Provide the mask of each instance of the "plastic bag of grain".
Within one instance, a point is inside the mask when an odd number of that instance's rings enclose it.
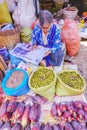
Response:
[[[40,67],[34,72],[33,72],[29,79],[29,86],[31,90],[37,94],[38,94],[46,98],[51,101],[53,100],[55,93],[55,87],[56,79],[56,75],[52,69],[45,67]]]

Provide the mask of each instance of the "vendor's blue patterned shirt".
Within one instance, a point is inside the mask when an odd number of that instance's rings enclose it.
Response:
[[[61,47],[60,35],[60,31],[58,27],[56,25],[56,29],[52,39],[51,40],[51,45],[53,46],[50,46],[50,37],[53,30],[54,25],[53,23],[49,31],[47,36],[47,40],[48,44],[47,45],[54,50],[55,50],[60,47]],[[34,28],[32,34],[32,44],[34,45],[35,44],[40,45],[44,45],[43,39],[42,36],[42,30],[39,24],[37,24]]]

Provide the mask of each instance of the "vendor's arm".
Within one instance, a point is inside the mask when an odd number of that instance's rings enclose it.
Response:
[[[41,41],[41,35],[42,37],[41,33],[42,34],[39,24],[37,24],[34,28],[32,32],[32,45],[39,45],[39,44]]]
[[[32,45],[31,50],[35,49],[36,47],[37,49],[37,42],[39,42],[35,39],[37,39],[37,25],[36,25],[32,32]]]
[[[45,55],[46,56],[47,56],[53,51],[50,50],[46,52]]]
[[[32,44],[31,51],[35,49],[36,47],[37,49],[37,44],[34,44],[33,46]]]

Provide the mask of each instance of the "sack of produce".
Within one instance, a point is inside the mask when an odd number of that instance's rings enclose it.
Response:
[[[33,72],[29,79],[29,86],[32,91],[50,100],[51,101],[52,101],[55,93],[55,87],[56,79],[56,75],[52,69],[44,67],[40,67],[34,72]]]
[[[80,40],[81,40],[78,30],[77,25],[75,21],[70,19],[68,19],[64,21],[64,25],[62,29],[61,30],[61,38],[64,43],[65,43],[66,49],[66,53],[71,56],[75,56],[78,52],[80,47]]]
[[[25,94],[29,91],[28,82],[28,76],[27,72],[22,69],[18,68],[16,69],[14,69],[10,70],[4,78],[2,82],[2,88],[5,94],[9,95],[10,96],[20,96]]]
[[[59,73],[58,73],[57,77],[56,88],[56,95],[61,96],[72,96],[80,94],[84,92],[86,83],[85,82],[85,81],[81,75],[75,71],[73,70],[66,70],[64,71],[63,71]]]
[[[7,23],[12,23],[12,21],[8,8],[7,2],[5,1],[1,1],[0,4],[0,24]]]
[[[30,42],[31,38],[31,31],[32,33],[31,28],[27,27],[23,28],[21,30],[21,41],[24,42],[28,42],[26,43]]]

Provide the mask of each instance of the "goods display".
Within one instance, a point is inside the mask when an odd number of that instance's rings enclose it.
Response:
[[[59,78],[67,85],[68,85],[73,88],[76,89],[82,89],[84,87],[84,83],[82,79],[79,75],[78,73],[77,75],[77,73],[73,71],[74,72],[66,72],[59,74]]]
[[[29,86],[31,89],[31,90],[40,95],[47,98],[48,99],[52,101],[55,93],[55,86],[56,80],[56,76],[53,70],[49,68],[43,67],[38,68],[34,73],[33,72],[29,79]]]
[[[56,94],[60,96],[67,96],[80,94],[84,92],[85,88],[85,82],[82,76],[77,72],[73,70],[65,70],[67,71],[63,71],[59,73],[57,77],[56,90]]]
[[[2,82],[2,87],[5,93],[6,94],[12,96],[19,96],[25,94],[29,91],[28,82],[28,76],[27,72],[22,69],[16,68],[18,69],[14,69],[10,70],[4,78]]]
[[[31,76],[31,80],[30,83],[33,88],[36,88],[46,86],[48,85],[54,80],[55,76],[53,71],[49,69],[43,68],[40,69],[35,72],[34,73],[32,77]]]
[[[72,0],[65,0],[33,0],[2,0],[0,3],[0,64],[0,130],[87,130],[87,102],[84,94],[86,83],[84,79],[80,74],[78,70],[84,75],[83,70],[78,69],[77,65],[73,63],[72,56],[74,56],[78,53],[80,46],[80,40],[81,40],[77,25],[79,9],[78,7],[72,4],[72,7],[69,7],[68,3]],[[41,45],[40,46],[36,43],[38,46],[33,49],[32,45],[32,32],[35,25],[39,23],[39,2],[40,2],[42,10],[46,8],[51,11],[56,19],[52,19],[54,24],[58,25],[58,29],[60,29],[60,33],[58,32],[60,38],[57,42],[61,41],[61,47],[63,51],[62,55],[57,50],[56,56],[54,52],[50,55],[50,67],[43,67],[39,66],[41,62],[49,51],[52,50],[48,47],[45,47]],[[7,1],[15,1],[14,9],[7,7]],[[45,22],[49,23],[51,19],[49,19],[51,15],[47,15],[48,18]],[[82,19],[86,17],[87,12],[84,12]],[[63,65],[64,62],[68,63],[68,65],[64,66]],[[86,0],[83,0],[83,4],[86,5]],[[42,44],[43,39],[38,41]],[[52,31],[49,27],[47,31]],[[56,34],[54,39],[54,43],[56,39]],[[42,33],[44,29],[42,26]],[[65,57],[66,53],[69,54]],[[49,41],[49,35],[47,38]],[[67,5],[63,6],[67,3]],[[63,59],[61,62],[61,58]]]
[[[83,102],[78,100],[79,101],[74,101],[63,103],[53,103],[51,110],[51,112],[52,116],[56,118],[60,124],[60,120],[61,122],[64,121],[65,123],[69,122],[70,123],[74,121],[78,122],[82,123],[80,122],[85,122],[87,119],[86,114],[87,116],[87,104]]]
[[[58,103],[54,102],[50,104],[50,108],[49,108],[48,113],[50,113],[50,117],[48,118],[48,122],[41,121],[40,119],[44,111],[45,113],[46,111],[47,110],[43,111],[44,104],[48,104],[49,107],[49,104],[50,103],[37,96],[34,96],[26,95],[26,97],[25,99],[21,99],[21,101],[18,101],[18,100],[14,98],[14,99],[12,98],[8,100],[9,99],[6,99],[1,103],[0,108],[0,129],[2,130],[7,128],[8,130],[12,130],[16,129],[21,130],[35,130],[33,129],[42,130],[56,130],[60,129],[64,130],[70,128],[70,130],[74,130],[74,129],[78,128],[82,130],[86,130],[87,112],[87,103],[83,101],[75,100],[76,101],[62,102]],[[56,121],[55,122],[55,123],[49,121],[49,118],[51,118]],[[39,100],[36,101],[37,97]],[[44,101],[43,103],[41,102]],[[49,115],[44,115],[47,116]],[[28,104],[27,102],[28,100]],[[46,110],[46,107],[45,108]],[[43,117],[42,118],[43,120]]]
[[[8,130],[12,128],[12,130],[14,130],[16,128],[18,129],[19,127],[19,130],[23,129],[24,130],[25,127],[29,127],[30,129],[30,123],[33,122],[33,123],[38,121],[40,116],[41,111],[41,107],[40,104],[34,103],[33,101],[33,105],[28,104],[27,106],[24,102],[20,101],[22,102],[18,102],[14,100],[13,101],[11,100],[7,100],[5,101],[1,104],[0,111],[0,129],[4,130],[2,129],[8,128]]]

